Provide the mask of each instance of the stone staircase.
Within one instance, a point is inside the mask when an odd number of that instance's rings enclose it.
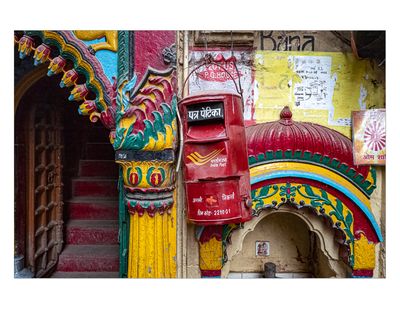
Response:
[[[64,227],[65,246],[60,256],[56,271],[51,278],[117,278],[119,274],[118,218],[118,193],[117,188],[118,166],[114,161],[114,152],[110,143],[88,142],[86,146],[86,155],[84,160],[80,160],[78,177],[71,179],[72,198],[65,202],[67,220]]]

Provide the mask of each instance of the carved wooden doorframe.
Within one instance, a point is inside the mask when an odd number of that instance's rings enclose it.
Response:
[[[29,110],[27,134],[28,153],[27,172],[27,240],[26,244],[27,264],[36,277],[43,277],[57,265],[59,255],[62,249],[63,239],[62,231],[63,221],[63,194],[62,171],[62,158],[63,150],[61,113],[57,108],[57,104],[51,104],[46,101],[39,104],[34,104]]]

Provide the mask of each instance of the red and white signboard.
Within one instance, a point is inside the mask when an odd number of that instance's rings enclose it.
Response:
[[[354,111],[352,113],[353,143],[354,164],[359,165],[385,165],[386,155],[386,118],[385,109],[370,109],[372,110]]]
[[[252,50],[236,50],[232,52],[231,50],[213,50],[195,49],[190,51],[189,65],[192,69],[199,65],[204,60],[204,56],[208,53],[218,65],[212,64],[200,67],[189,77],[189,93],[190,95],[209,90],[228,90],[237,92],[235,85],[239,88],[239,76],[241,86],[243,91],[244,111],[244,117],[245,125],[255,124],[254,115],[254,89],[253,91],[254,77],[252,71],[252,62],[253,57]],[[236,61],[237,70],[234,66]]]

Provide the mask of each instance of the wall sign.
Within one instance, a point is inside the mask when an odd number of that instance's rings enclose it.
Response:
[[[255,249],[256,247],[255,255],[257,256],[261,256],[261,257],[265,256],[269,256],[270,254],[270,250],[269,241],[256,241],[256,244]]]
[[[174,150],[170,149],[165,149],[161,151],[157,151],[149,152],[151,151],[129,150],[117,150],[115,153],[115,160],[118,161],[174,161],[175,159]]]
[[[385,165],[386,155],[386,128],[385,109],[369,109],[371,110],[356,111],[352,111],[353,142],[354,164],[359,165]]]

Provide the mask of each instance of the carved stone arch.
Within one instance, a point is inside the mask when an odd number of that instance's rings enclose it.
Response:
[[[327,224],[323,221],[321,217],[315,215],[306,208],[302,208],[298,209],[288,204],[282,206],[278,209],[265,209],[250,221],[243,224],[242,228],[235,231],[231,236],[231,245],[227,246],[226,252],[229,258],[227,262],[222,269],[222,277],[227,277],[230,271],[230,263],[237,254],[242,251],[243,243],[247,235],[248,235],[255,230],[256,226],[266,218],[274,214],[290,214],[299,218],[307,226],[308,230],[314,233],[317,237],[319,245],[329,264],[329,268],[339,277],[344,277],[348,271],[340,259],[339,248],[340,250],[340,244],[335,239],[335,231]]]

